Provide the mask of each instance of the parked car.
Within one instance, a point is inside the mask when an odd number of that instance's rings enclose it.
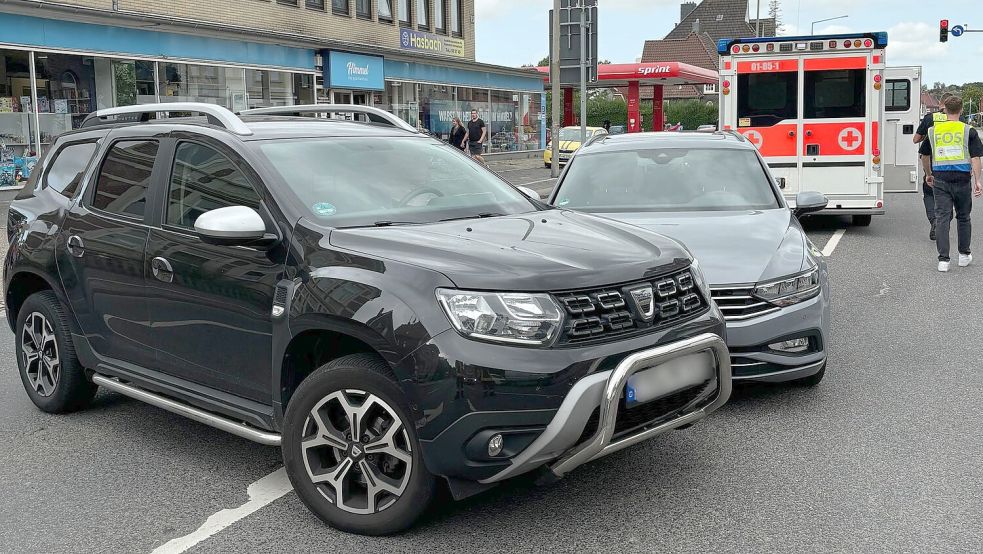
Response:
[[[581,147],[582,143],[581,127],[577,126],[560,128],[560,142],[558,147],[559,165],[561,166],[565,165],[571,154]],[[593,137],[608,134],[603,127],[587,127],[587,141],[591,140]],[[544,154],[544,163],[545,167],[550,168],[552,164],[552,140],[547,145]]]
[[[824,377],[827,360],[830,320],[830,295],[824,258],[802,230],[797,218],[825,207],[826,199],[821,193],[800,192],[794,211],[788,207],[778,186],[755,147],[738,133],[719,132],[711,134],[649,133],[609,137],[586,146],[576,154],[551,195],[550,202],[558,206],[604,216],[676,238],[692,250],[704,270],[716,301],[727,320],[727,337],[734,380],[789,381],[817,385]]]
[[[405,529],[429,506],[440,478],[458,499],[535,469],[554,479],[593,459],[699,420],[727,401],[731,384],[723,316],[713,303],[699,267],[681,244],[651,231],[541,203],[464,156],[375,107],[327,105],[256,109],[237,116],[215,105],[177,103],[113,108],[88,117],[81,128],[57,138],[36,177],[10,206],[4,280],[7,319],[15,334],[19,372],[29,398],[43,411],[58,413],[84,408],[101,386],[266,445],[280,445],[288,475],[301,500],[326,523],[347,531],[376,535]],[[299,116],[345,109],[373,115],[368,123]],[[156,113],[178,111],[208,116],[140,121]]]
[[[612,125],[608,131],[609,134],[614,135],[623,134],[627,133],[627,127],[624,125]]]
[[[697,132],[713,132],[717,130],[717,126],[714,124],[705,124],[703,125],[699,125],[696,129]]]

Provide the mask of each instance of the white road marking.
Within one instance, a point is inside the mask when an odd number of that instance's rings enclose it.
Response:
[[[224,509],[211,515],[198,529],[190,534],[172,540],[154,550],[152,554],[179,554],[184,552],[210,537],[290,492],[292,488],[284,468],[281,468],[251,484],[247,488],[248,501],[235,508]]]
[[[840,229],[836,230],[823,249],[822,252],[825,257],[829,257],[833,252],[837,246],[840,240],[845,233],[847,229]]]
[[[533,184],[541,183],[556,180],[552,178],[548,178],[550,179],[545,179],[524,183],[518,183],[515,185],[520,186],[525,186]]]

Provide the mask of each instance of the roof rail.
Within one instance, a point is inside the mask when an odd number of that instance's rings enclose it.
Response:
[[[80,127],[87,127],[111,122],[106,120],[111,116],[130,115],[139,115],[138,122],[146,122],[160,113],[199,113],[206,116],[210,124],[222,127],[237,135],[253,135],[252,130],[234,113],[222,106],[208,103],[186,102],[147,104],[110,108],[96,111],[85,118]]]
[[[596,142],[603,140],[609,136],[609,133],[595,133],[592,137],[588,138],[586,142],[583,145],[583,147],[587,147]]]
[[[419,133],[419,130],[400,118],[384,110],[370,106],[347,104],[309,104],[302,105],[267,107],[244,110],[238,113],[242,115],[266,115],[299,116],[306,114],[323,114],[340,113],[363,114],[367,116],[370,122],[387,124],[410,132]]]
[[[727,129],[723,130],[715,131],[715,133],[719,133],[733,136],[740,141],[744,142],[748,142],[748,140],[743,134],[736,131],[732,129]]]

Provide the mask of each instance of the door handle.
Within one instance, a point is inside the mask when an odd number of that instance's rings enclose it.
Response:
[[[84,243],[78,235],[72,235],[68,238],[66,248],[70,255],[77,258],[81,258],[84,254],[85,246],[84,248]]]
[[[174,274],[172,267],[168,260],[162,257],[156,257],[152,259],[151,267],[154,277],[163,282],[168,283],[172,283]]]

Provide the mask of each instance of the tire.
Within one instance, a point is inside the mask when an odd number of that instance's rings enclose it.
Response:
[[[852,222],[854,226],[858,226],[865,227],[870,226],[872,219],[872,215],[852,215]]]
[[[53,291],[42,291],[28,297],[20,309],[16,325],[15,345],[18,367],[22,382],[29,397],[38,408],[48,413],[67,413],[88,407],[96,392],[98,387],[88,379],[83,368],[76,355],[65,310]]]
[[[793,381],[797,384],[803,386],[812,387],[818,385],[823,380],[825,373],[826,367],[826,363],[824,363],[818,372],[810,376]]]
[[[310,510],[328,525],[343,531],[366,535],[385,535],[408,529],[428,507],[436,492],[436,480],[425,467],[419,442],[407,402],[388,365],[376,355],[352,354],[335,360],[321,367],[302,382],[288,404],[284,421],[282,453],[287,473],[299,497]],[[354,443],[349,439],[352,425],[346,409],[367,411],[355,416],[357,428],[362,442]],[[315,483],[315,477],[325,477],[341,469],[342,475],[336,482],[341,486],[341,502],[337,502],[340,488],[327,478]],[[392,432],[398,418],[400,428]],[[381,452],[371,455],[374,446]],[[397,453],[402,459],[388,453]]]

